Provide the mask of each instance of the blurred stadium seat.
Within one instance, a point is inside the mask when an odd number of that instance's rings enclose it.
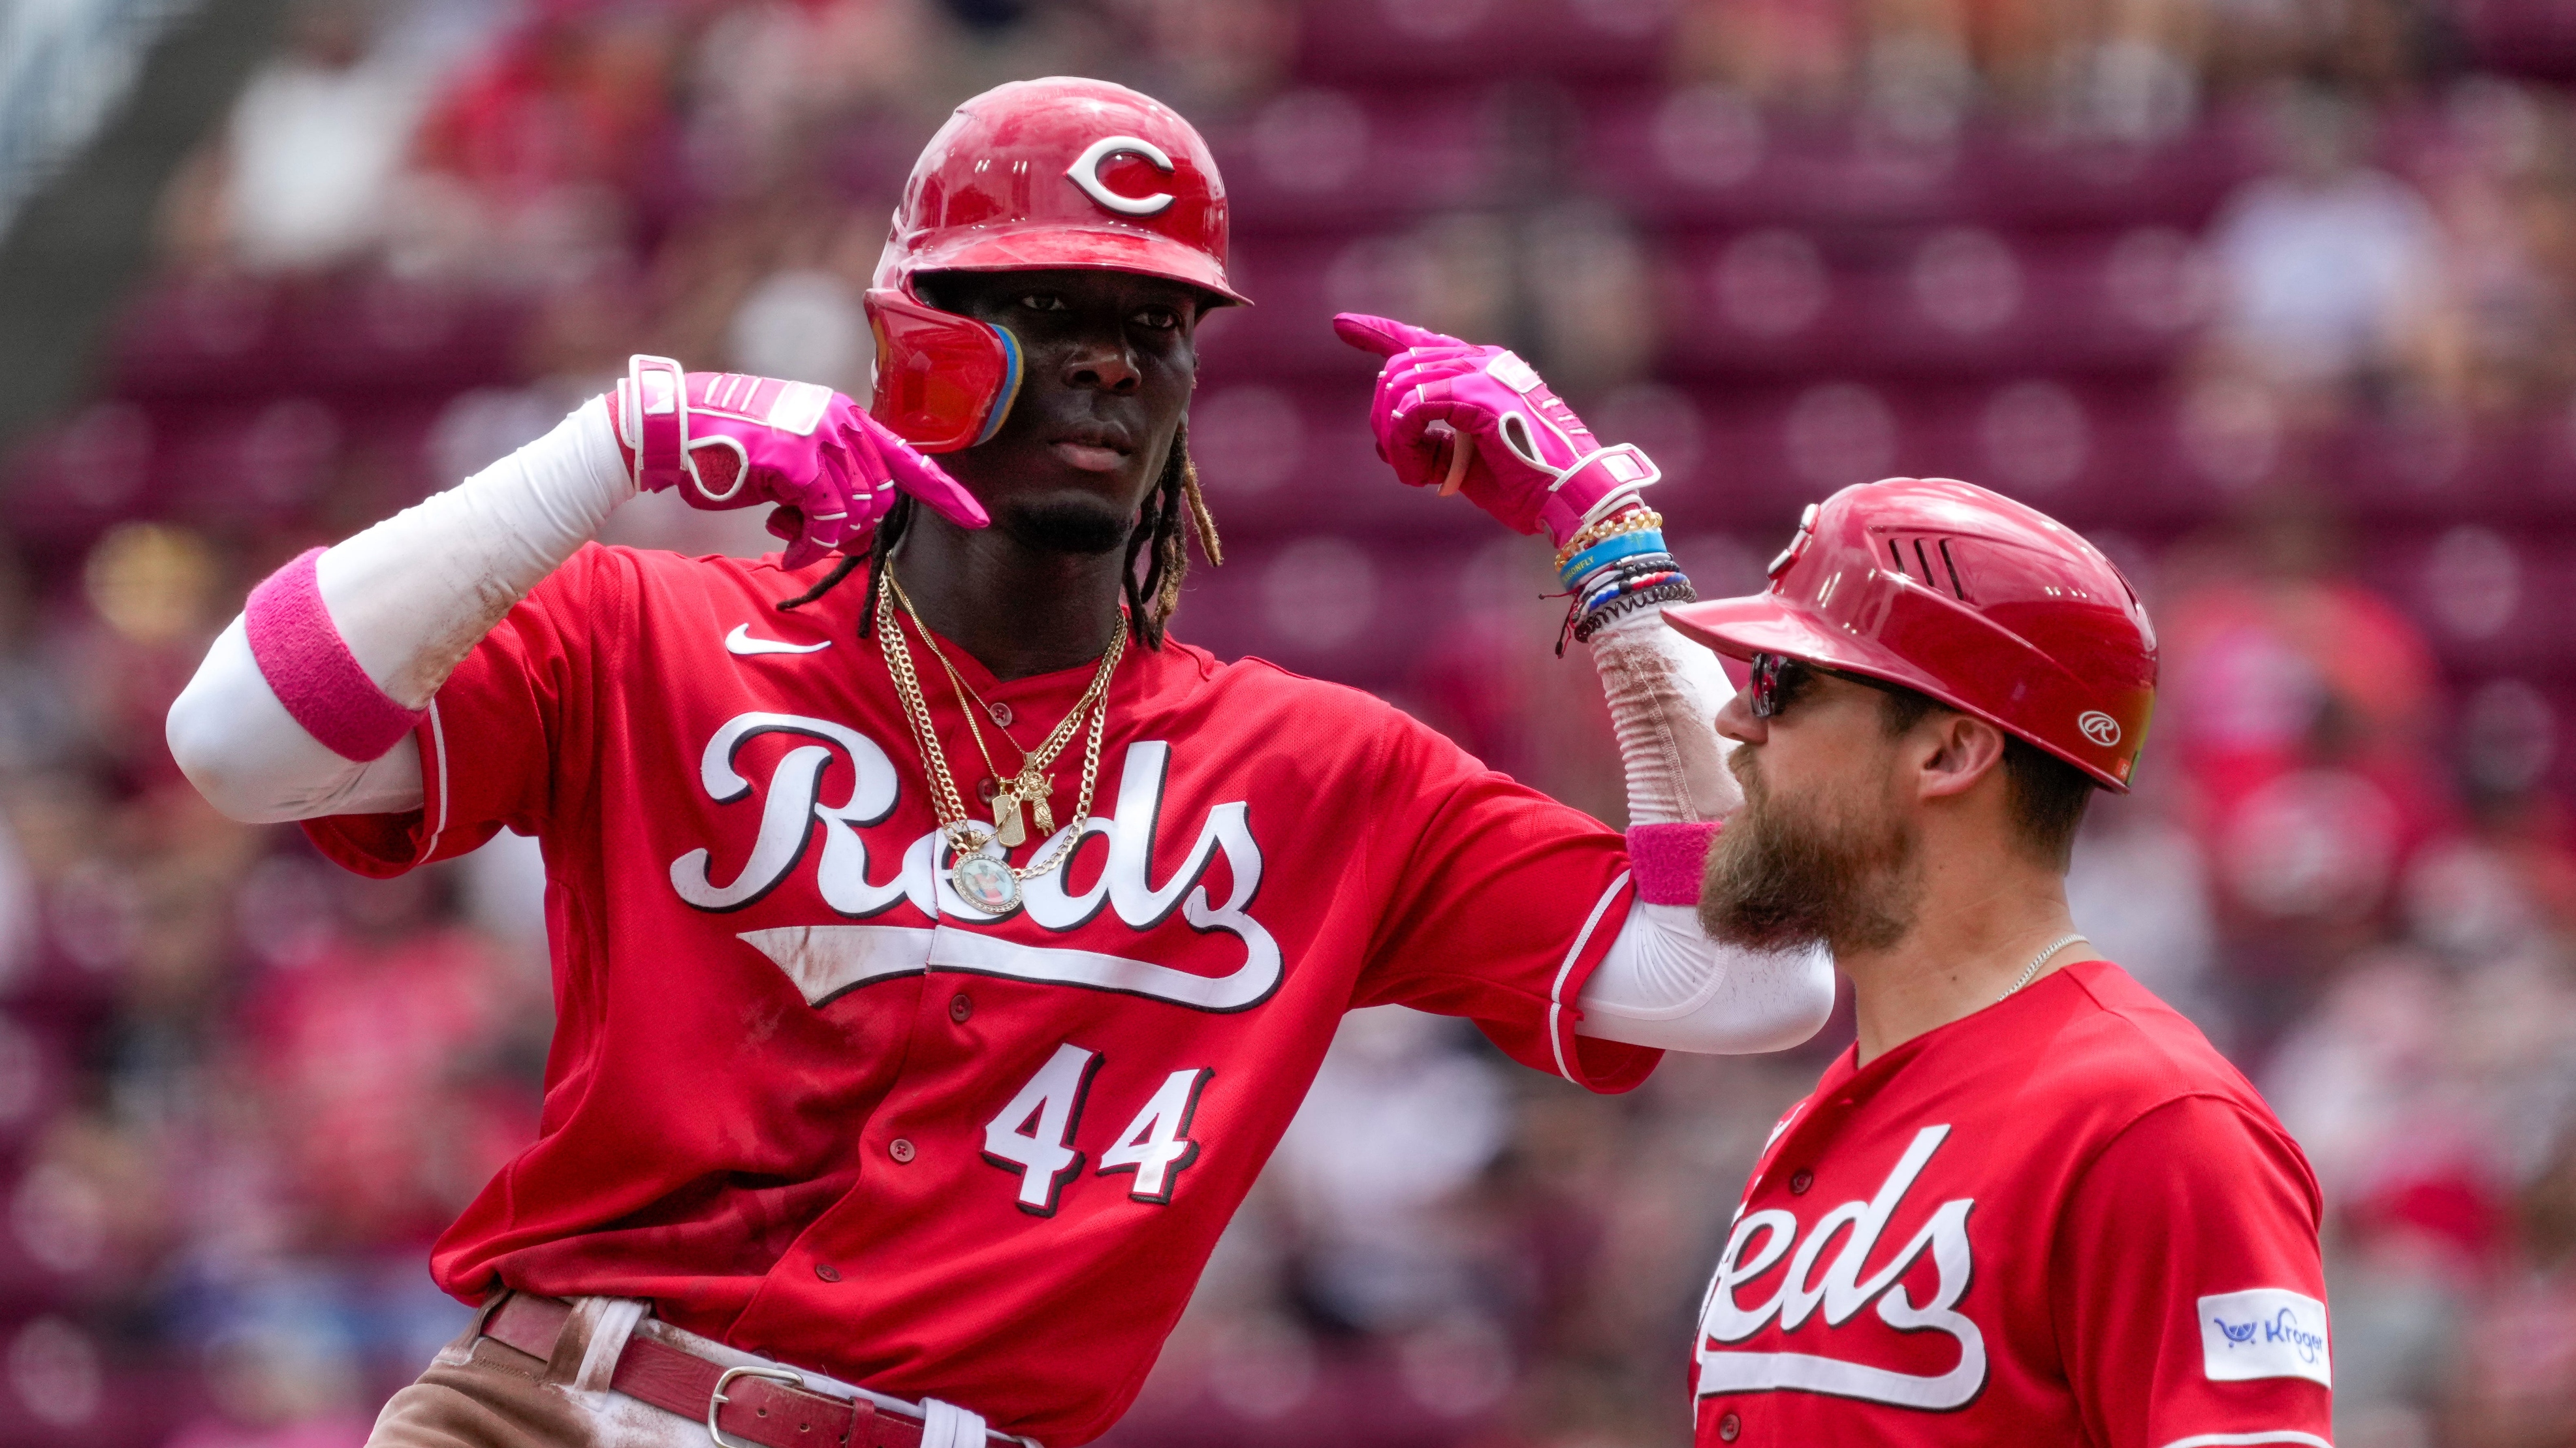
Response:
[[[1061,66],[1132,80],[1203,122],[1231,183],[1238,282],[1259,304],[1210,319],[1191,433],[1228,562],[1192,571],[1180,638],[1378,691],[1535,786],[1616,819],[1620,779],[1586,667],[1549,654],[1561,609],[1540,546],[1387,478],[1361,425],[1373,363],[1330,333],[1333,310],[1382,311],[1522,350],[1610,437],[1663,460],[1655,501],[1704,591],[1753,589],[1804,503],[1881,474],[1964,476],[2022,497],[2101,540],[2160,621],[2167,683],[2138,795],[2101,804],[2076,866],[2096,938],[2188,1009],[2280,1102],[2328,1191],[2338,1335],[2338,1375],[2345,1443],[2540,1447],[2576,1425],[2576,747],[2576,18],[2549,0],[2067,10],[1702,0],[1140,0],[1108,6],[657,0],[603,8],[309,3],[261,91],[411,116],[412,142],[330,226],[240,215],[245,175],[300,175],[295,126],[214,131],[162,201],[156,270],[104,321],[94,385],[0,461],[0,1343],[0,1442],[307,1448],[346,1441],[456,1319],[419,1272],[425,1236],[529,1130],[548,991],[525,853],[383,888],[336,881],[290,831],[235,829],[198,806],[160,748],[160,713],[252,578],[498,458],[647,350],[734,366],[784,297],[865,345],[824,300],[867,284],[895,189],[965,76]],[[1510,1074],[1455,1035],[1358,1021],[1334,1061],[1393,1061],[1482,1081],[1501,1122],[1409,1216],[1396,1257],[1284,1151],[1114,1444],[1679,1445],[1690,1315],[1751,1155],[1847,1028],[1788,1058],[1670,1062],[1638,1096],[1598,1103]],[[317,1126],[314,1083],[352,1066],[310,1023],[355,998],[373,1042],[431,1041],[443,1057],[380,1051],[382,1101]],[[683,548],[740,547],[744,533],[646,501],[617,521]],[[305,1388],[243,1377],[229,1351],[251,1333],[299,1343]],[[340,1138],[418,1166],[379,1195],[350,1191]],[[422,995],[368,985],[368,962],[400,959]],[[2458,1150],[2400,1171],[2431,1118]]]

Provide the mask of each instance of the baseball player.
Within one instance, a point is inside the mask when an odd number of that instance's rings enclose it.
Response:
[[[1135,1394],[1222,1229],[1295,1112],[1344,1011],[1390,1001],[1468,1018],[1519,1061],[1601,1092],[1633,1087],[1667,1048],[1750,1052],[1797,1042],[1823,1022],[1833,985],[1821,957],[1720,949],[1693,913],[1709,840],[1738,797],[1710,721],[1728,692],[1714,658],[1660,625],[1658,609],[1689,594],[1640,498],[1654,465],[1634,448],[1601,446],[1519,358],[1357,318],[1344,333],[1379,353],[1416,351],[1379,433],[1406,480],[1464,493],[1526,533],[1547,529],[1589,586],[1573,623],[1607,688],[1628,768],[1632,827],[1624,836],[1497,775],[1381,701],[1250,661],[1227,665],[1168,636],[1191,533],[1217,550],[1185,440],[1199,316],[1229,303],[1224,192],[1201,138],[1168,108],[1113,84],[1061,79],[1007,85],[964,104],[929,144],[905,190],[868,304],[880,345],[870,407],[817,387],[635,358],[623,383],[505,461],[262,582],[170,714],[173,755],[215,804],[242,820],[295,820],[339,864],[383,876],[470,850],[506,826],[542,841],[557,1014],[538,1140],[496,1177],[433,1248],[434,1278],[481,1312],[377,1423],[377,1448],[634,1445],[1077,1445],[1105,1431]],[[754,562],[599,547],[592,535],[633,494],[669,490],[696,507],[768,506],[784,552]]]
[[[1666,623],[1750,668],[1749,682],[1717,716],[1746,796],[1711,855],[1698,914],[1713,938],[1760,949],[1826,944],[1855,990],[1858,1042],[1776,1126],[1745,1192],[1705,1301],[1695,1353],[1698,1442],[1707,1445],[2056,1443],[2148,1448],[2329,1444],[2330,1337],[2319,1253],[2320,1195],[2305,1159],[2252,1087],[2199,1033],[2074,933],[2062,887],[2073,835],[2094,789],[2126,790],[2151,710],[2157,651],[2147,616],[2118,572],[2081,537],[2033,510],[1964,482],[1894,479],[1846,489],[1808,512],[1763,594],[1673,608]]]

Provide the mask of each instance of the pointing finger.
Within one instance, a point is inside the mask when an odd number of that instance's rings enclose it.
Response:
[[[991,520],[981,504],[939,465],[862,413],[855,431],[874,451],[897,488],[960,526],[979,529],[988,526]]]
[[[1354,347],[1385,358],[1413,347],[1455,347],[1467,345],[1457,339],[1393,319],[1366,314],[1345,312],[1335,315],[1333,326],[1338,337]]]

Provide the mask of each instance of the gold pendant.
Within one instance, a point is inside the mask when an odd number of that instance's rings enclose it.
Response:
[[[989,857],[975,854],[959,861],[950,874],[951,885],[960,898],[984,914],[998,917],[1017,909],[1021,903],[1019,882],[1007,866]]]
[[[1006,850],[1020,846],[1027,838],[1018,797],[1010,786],[1006,786],[997,793],[993,805],[997,840]]]
[[[1037,834],[1041,837],[1052,836],[1056,829],[1050,802],[1052,786],[1051,778],[1031,767],[1023,771],[1010,787],[1010,793],[1030,801]]]

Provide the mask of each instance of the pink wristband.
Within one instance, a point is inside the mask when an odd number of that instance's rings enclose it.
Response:
[[[633,401],[635,415],[631,420],[639,492],[658,492],[683,481],[683,463],[688,451],[686,376],[678,363],[671,359],[638,354],[631,356],[627,390]]]
[[[1700,896],[1708,851],[1722,828],[1722,822],[1672,822],[1633,826],[1625,832],[1638,899],[1645,903],[1661,905],[1694,905]]]
[[[409,710],[377,687],[352,654],[329,615],[318,586],[318,559],[323,550],[315,547],[276,571],[252,591],[245,612],[245,633],[261,673],[290,716],[319,742],[350,761],[369,762],[381,757],[422,721],[426,712]]]

